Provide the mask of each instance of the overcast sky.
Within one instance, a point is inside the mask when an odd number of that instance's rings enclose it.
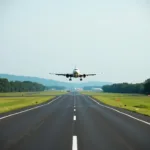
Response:
[[[78,0],[0,0],[0,73],[4,73],[20,75],[34,76],[63,81],[69,81],[64,77],[52,76],[48,74],[50,72],[66,73],[71,73],[76,64],[82,73],[103,73],[99,75],[85,79],[85,81],[100,81],[123,82],[141,82],[150,77],[150,7],[149,0]],[[76,79],[73,81],[77,81],[80,79]]]

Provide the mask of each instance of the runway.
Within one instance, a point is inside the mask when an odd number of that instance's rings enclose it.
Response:
[[[150,117],[143,116],[143,117],[138,119],[145,121],[145,123],[137,120],[128,116],[127,112],[125,112],[127,115],[122,114],[116,111],[112,110],[97,103],[93,100],[87,96],[74,92],[64,95],[52,101],[41,106],[27,111],[17,112],[16,114],[8,116],[0,116],[0,150],[63,150],[150,150],[150,126],[148,121]],[[133,117],[138,117],[138,115]]]

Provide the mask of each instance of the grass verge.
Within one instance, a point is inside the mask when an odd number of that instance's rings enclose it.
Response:
[[[122,94],[106,93],[90,92],[82,92],[82,94],[84,94],[92,96],[93,98],[98,100],[102,102],[111,106],[113,106],[126,109],[131,111],[146,115],[150,116],[150,96],[143,95],[137,94]]]
[[[55,91],[48,91],[44,92],[24,92],[8,93],[0,93],[0,113],[8,112],[14,110],[29,106],[35,106],[35,105],[43,103],[50,100],[59,95],[65,94],[65,92]]]
[[[40,96],[44,96],[59,95],[65,94],[68,92],[62,91],[43,91],[41,92],[14,92],[4,93],[0,93],[0,97],[29,97],[34,96],[32,97],[37,96],[39,97]]]

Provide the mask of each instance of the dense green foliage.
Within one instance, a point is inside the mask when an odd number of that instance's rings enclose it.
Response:
[[[143,83],[132,84],[126,83],[120,83],[116,84],[108,85],[103,86],[102,88],[104,92],[119,93],[137,93],[141,94],[139,93],[143,94],[141,93],[146,94],[150,94],[150,79],[148,79]]]
[[[143,93],[144,88],[143,84],[132,84],[124,83],[120,83],[118,84],[106,85],[102,87],[103,91],[105,92],[120,93]]]
[[[147,79],[144,83],[144,91],[146,94],[150,94],[150,79]]]
[[[0,78],[0,92],[21,92],[36,91],[43,91],[45,90],[45,86],[43,86],[42,84],[34,83],[36,82],[24,81],[23,82],[17,81],[13,81],[15,82],[11,81],[9,82],[8,80],[4,78]]]

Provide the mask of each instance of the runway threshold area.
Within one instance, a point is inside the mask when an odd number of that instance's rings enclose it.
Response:
[[[140,122],[129,117],[123,115],[111,110],[100,106],[88,97],[77,93],[72,93],[67,95],[64,95],[49,104],[39,108],[6,118],[0,120],[0,150],[6,150],[4,149],[13,150],[150,150],[150,125]]]

